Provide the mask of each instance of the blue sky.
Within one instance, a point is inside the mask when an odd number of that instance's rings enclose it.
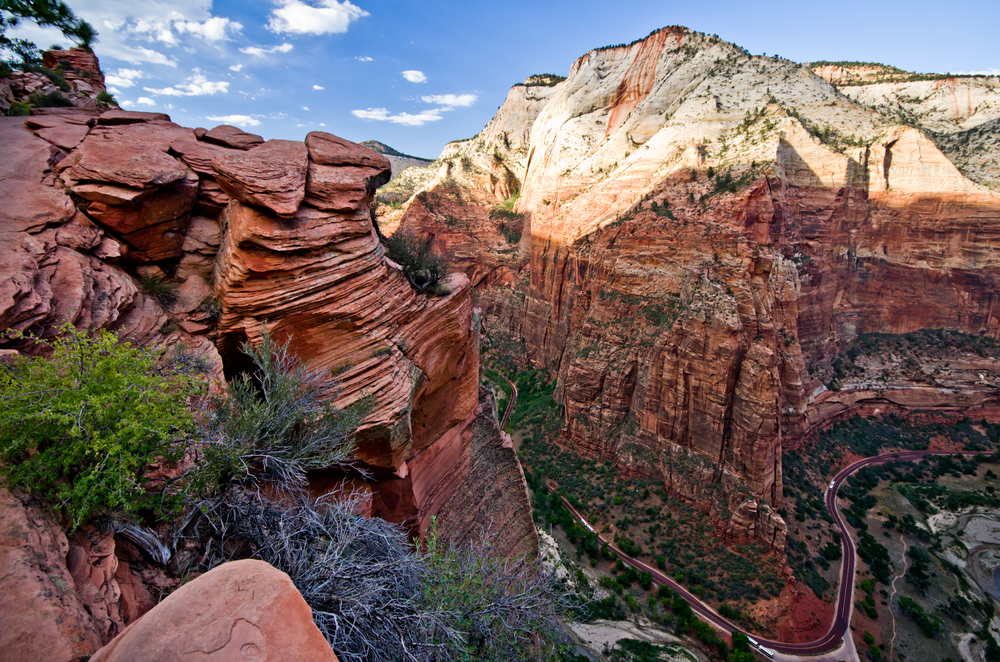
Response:
[[[490,120],[512,84],[534,73],[566,74],[574,59],[593,48],[637,39],[660,27],[677,24],[717,35],[757,53],[777,54],[800,62],[823,59],[877,61],[920,72],[1000,72],[1000,50],[996,47],[995,26],[1000,23],[1000,2],[846,1],[822,4],[774,0],[766,4],[720,0],[708,3],[669,0],[624,2],[586,0],[519,2],[339,0],[67,0],[76,13],[91,22],[100,34],[95,49],[118,99],[127,108],[168,112],[176,122],[192,127],[231,122],[269,138],[302,139],[309,130],[326,130],[352,140],[377,139],[409,154],[435,158],[449,140],[472,137]],[[66,41],[56,32],[25,26],[19,31],[43,47]]]

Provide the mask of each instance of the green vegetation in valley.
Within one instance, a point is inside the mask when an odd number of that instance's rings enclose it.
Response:
[[[609,532],[615,525],[614,543],[626,553],[658,567],[700,597],[730,611],[736,620],[752,630],[754,623],[738,605],[780,595],[785,584],[774,568],[760,561],[768,556],[768,550],[756,544],[742,545],[732,552],[691,505],[669,495],[659,481],[623,478],[616,466],[582,457],[553,443],[563,429],[562,408],[553,398],[555,385],[542,371],[528,370],[517,373],[518,401],[507,430],[522,436],[520,453],[532,493],[533,514],[539,527],[560,526],[570,543],[576,546],[577,559],[592,566],[608,563],[608,573],[601,582],[628,612],[645,614],[650,619],[688,634],[696,627],[675,612],[656,604],[651,575],[627,567],[608,546],[599,544],[597,535],[584,528],[564,505],[563,496],[598,528]],[[559,486],[553,491],[550,480]]]
[[[854,339],[834,359],[827,386],[832,390],[839,390],[847,380],[854,379],[874,380],[889,377],[902,377],[915,381],[929,381],[934,379],[935,373],[926,374],[923,368],[928,359],[939,361],[957,360],[963,356],[972,354],[981,357],[1000,358],[1000,343],[986,336],[945,329],[924,329],[906,334],[891,334],[875,333],[863,334]],[[878,365],[877,369],[865,365],[873,361]],[[918,361],[918,357],[923,357],[923,361]],[[893,366],[887,371],[886,366]]]

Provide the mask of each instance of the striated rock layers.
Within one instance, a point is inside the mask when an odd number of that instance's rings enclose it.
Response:
[[[623,470],[661,477],[676,493],[693,497],[704,482],[721,483],[730,499],[717,510],[730,513],[726,533],[782,545],[784,524],[775,512],[782,499],[781,450],[839,408],[812,405],[826,388],[819,378],[850,339],[867,332],[901,333],[923,328],[949,328],[998,337],[1000,195],[967,179],[925,134],[853,102],[805,67],[782,59],[756,57],[718,38],[667,27],[631,45],[593,50],[575,62],[566,80],[553,86],[531,125],[503,134],[530,137],[525,158],[507,165],[522,188],[513,219],[488,209],[507,194],[472,176],[449,175],[446,158],[436,163],[399,227],[426,233],[475,280],[488,334],[523,340],[529,359],[555,370],[568,428],[563,443],[588,455],[616,459]],[[479,146],[480,137],[447,148],[454,163],[479,150],[504,155],[502,141]],[[490,126],[519,113],[503,108]],[[945,393],[941,407],[966,407]]]
[[[361,428],[357,458],[373,477],[373,513],[411,526],[422,535],[435,515],[450,524],[441,530],[459,542],[503,522],[496,541],[499,552],[514,553],[535,549],[536,541],[524,484],[513,448],[503,439],[490,406],[479,398],[479,320],[468,279],[457,273],[447,280],[448,295],[430,298],[413,292],[401,270],[384,257],[368,209],[376,188],[389,179],[389,164],[382,155],[327,134],[311,133],[302,149],[269,149],[270,141],[250,150],[240,160],[222,156],[211,162],[232,198],[220,219],[224,230],[215,267],[215,292],[222,306],[217,341],[225,359],[238,369],[238,343],[258,339],[265,326],[279,339],[290,337],[292,350],[314,367],[330,371],[340,382],[338,401],[346,405],[368,395],[376,398],[375,410]],[[282,174],[281,197],[260,194],[259,178],[272,171]],[[265,149],[267,170],[257,169],[255,155]],[[302,201],[293,211],[289,201]]]
[[[371,512],[423,534],[437,517],[443,538],[459,543],[479,538],[488,531],[497,554],[531,553],[538,547],[524,478],[510,440],[498,428],[492,397],[479,389],[479,317],[466,276],[452,274],[444,297],[416,295],[398,266],[385,259],[368,211],[376,188],[389,179],[388,161],[375,152],[328,134],[311,133],[306,142],[268,141],[234,127],[192,130],[173,123],[167,115],[80,106],[50,114],[0,118],[0,141],[5,149],[0,169],[0,328],[51,338],[68,322],[83,330],[107,329],[157,348],[215,383],[246,368],[239,342],[257,339],[265,325],[313,367],[327,370],[341,405],[372,395],[376,406],[358,436],[357,467],[366,471],[347,474],[340,467],[316,474],[313,486],[317,496],[351,487],[367,492]],[[13,496],[0,493],[0,551],[16,571],[0,579],[12,596],[0,636],[3,652],[18,651],[11,659],[76,659],[90,654],[153,607],[153,596],[173,588],[142,568],[141,553],[112,534],[81,530],[70,540]],[[122,638],[108,659],[128,659],[144,645],[142,640]],[[4,335],[0,351],[40,352],[39,346]],[[244,628],[247,646],[257,634]],[[288,659],[279,645],[274,659]]]
[[[534,550],[536,543],[525,486],[514,451],[499,432],[488,401],[479,398],[479,319],[467,277],[452,275],[447,296],[429,298],[415,293],[398,267],[385,259],[368,212],[376,188],[388,180],[388,161],[379,154],[329,134],[313,133],[305,142],[265,141],[232,127],[197,132],[175,125],[166,115],[112,110],[95,117],[76,112],[59,119],[83,130],[82,142],[68,153],[44,138],[47,124],[33,117],[1,119],[0,128],[8,153],[0,183],[6,204],[2,215],[0,265],[8,276],[0,288],[0,326],[50,337],[67,321],[81,328],[109,328],[146,342],[194,353],[220,378],[223,372],[217,345],[231,372],[243,369],[240,341],[257,339],[265,322],[279,338],[291,337],[296,354],[343,383],[338,395],[345,404],[371,394],[376,408],[362,429],[357,458],[373,477],[367,486],[378,514],[424,533],[435,515],[452,524],[442,532],[458,541],[472,538],[498,521],[506,524],[496,541],[498,552],[513,554]],[[174,278],[174,294],[167,310],[143,289],[131,267],[150,280]]]

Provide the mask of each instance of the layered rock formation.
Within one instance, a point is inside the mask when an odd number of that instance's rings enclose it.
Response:
[[[192,130],[172,123],[167,115],[102,109],[86,104],[23,118],[0,118],[5,157],[0,167],[0,239],[0,327],[49,339],[67,322],[86,330],[108,329],[167,353],[165,358],[202,371],[213,384],[248,367],[239,343],[257,340],[265,326],[280,340],[291,338],[292,350],[309,365],[330,374],[330,394],[341,406],[371,395],[376,405],[359,432],[356,469],[317,472],[311,487],[317,495],[336,493],[346,484],[368,493],[369,510],[422,535],[436,516],[443,538],[460,544],[493,531],[493,549],[504,554],[531,553],[537,545],[524,478],[510,440],[499,429],[492,397],[479,387],[479,319],[468,278],[456,273],[447,280],[448,295],[432,298],[415,293],[398,266],[385,259],[368,211],[376,188],[389,179],[388,162],[379,154],[329,134],[313,133],[304,142],[268,141],[231,126]],[[11,594],[26,596],[27,614],[9,615],[15,629],[2,628],[16,659],[37,659],[43,650],[67,661],[88,655],[147,612],[157,596],[174,588],[142,569],[144,554],[113,534],[81,530],[70,541],[43,516],[29,518],[17,498],[2,497],[0,515],[16,519],[4,524],[0,550],[21,570],[2,579]],[[33,343],[5,335],[0,340],[2,353],[44,351]],[[120,660],[143,641],[125,638],[102,654]],[[28,627],[40,614],[45,627]]]
[[[490,126],[515,118],[528,123],[501,134],[528,137],[524,159],[504,160],[504,142],[491,133],[448,147],[411,203],[400,228],[432,235],[440,250],[475,279],[488,330],[524,341],[528,357],[558,374],[557,398],[566,406],[566,445],[588,455],[616,459],[623,470],[697,485],[703,474],[751,500],[728,505],[734,526],[766,542],[781,543],[781,452],[833,411],[813,405],[826,388],[821,380],[839,351],[860,332],[901,333],[931,326],[998,336],[997,304],[1000,195],[967,179],[925,134],[848,99],[807,67],[781,59],[756,57],[718,38],[667,27],[632,45],[593,50],[574,63],[566,80],[551,88],[530,119],[510,97]],[[489,209],[509,194],[485,175],[504,166],[520,184],[518,253],[500,239],[511,223]],[[496,150],[497,161],[464,176],[457,166],[465,155]]]
[[[479,322],[468,279],[456,274],[447,280],[448,295],[434,298],[416,294],[398,267],[385,259],[368,212],[376,188],[388,180],[389,163],[381,155],[328,134],[311,133],[300,149],[268,141],[237,159],[227,156],[212,160],[232,198],[220,221],[225,229],[215,272],[215,292],[222,306],[217,344],[236,366],[239,342],[258,340],[265,326],[279,339],[290,338],[292,350],[312,367],[330,371],[339,381],[338,403],[349,404],[369,395],[375,398],[375,408],[360,430],[357,458],[374,477],[373,512],[393,521],[404,521],[422,535],[434,515],[449,520],[446,535],[460,541],[499,521],[506,521],[498,548],[507,554],[527,551],[536,545],[522,476],[515,455],[479,397]],[[281,175],[280,198],[259,182],[272,171]],[[302,201],[290,215],[291,200]]]

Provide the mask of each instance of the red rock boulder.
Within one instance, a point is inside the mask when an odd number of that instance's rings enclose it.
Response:
[[[308,156],[306,146],[299,142],[283,140],[270,140],[265,143],[248,151],[217,156],[212,161],[212,166],[217,174],[217,181],[225,193],[245,203],[267,209],[279,216],[287,218],[293,216],[304,198],[308,166]]]
[[[257,662],[336,662],[337,658],[313,621],[311,610],[288,576],[262,561],[242,560],[222,565],[178,589],[95,654],[90,662],[180,662],[209,660],[253,660]]]

